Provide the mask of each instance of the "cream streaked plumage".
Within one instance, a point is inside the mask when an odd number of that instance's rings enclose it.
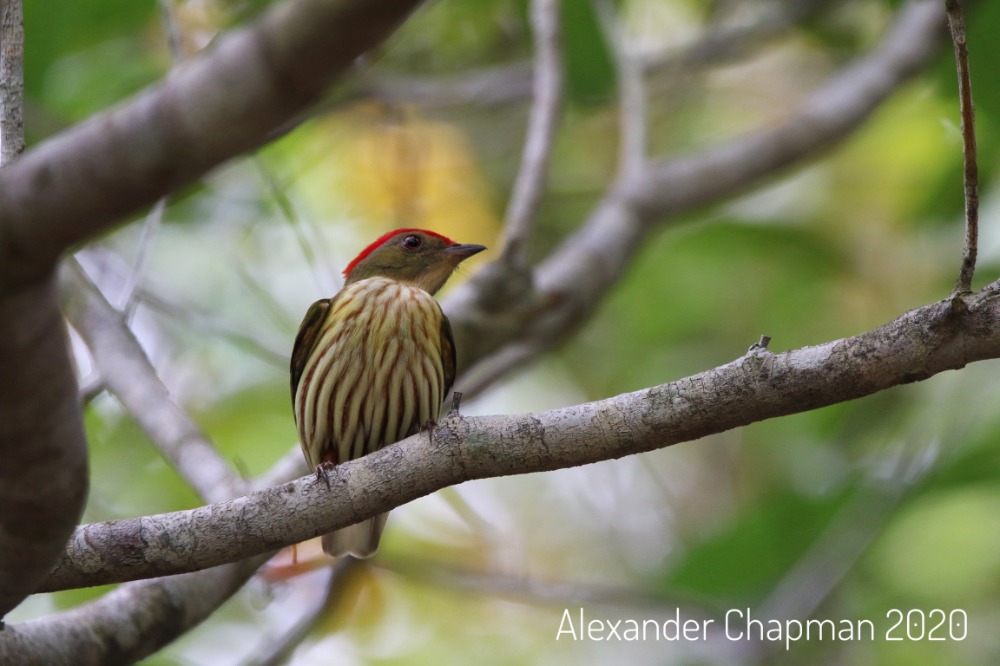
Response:
[[[476,245],[460,245],[435,233],[404,228],[383,236],[365,250],[345,269],[346,285],[334,298],[317,301],[307,312],[296,339],[291,365],[293,406],[303,452],[311,467],[354,459],[409,436],[435,420],[455,375],[455,354],[449,322],[432,296],[462,260],[486,248]],[[324,536],[323,549],[333,555],[371,556],[377,547],[386,518],[385,514]]]
[[[332,300],[314,353],[307,360],[300,380],[295,405],[297,422],[302,424],[302,449],[310,465],[317,466],[325,460],[335,463],[360,457],[367,450],[378,450],[385,440],[392,442],[413,434],[414,428],[434,420],[445,397],[444,367],[441,358],[441,328],[444,317],[436,301],[425,290],[400,284],[386,278],[369,278],[348,286]],[[385,398],[377,400],[366,399],[369,392]],[[328,442],[336,442],[336,451],[329,450]]]

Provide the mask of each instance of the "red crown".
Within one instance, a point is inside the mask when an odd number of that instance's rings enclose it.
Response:
[[[398,234],[406,232],[420,232],[440,239],[444,241],[449,245],[456,245],[454,241],[441,234],[435,232],[422,229],[412,228],[401,228],[385,233],[360,252],[347,266],[343,272],[344,277],[347,278],[356,265],[363,260],[389,239]]]

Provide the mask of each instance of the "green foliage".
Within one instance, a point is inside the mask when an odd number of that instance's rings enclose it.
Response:
[[[163,72],[163,65],[151,51],[151,44],[144,36],[152,37],[153,19],[157,16],[155,3],[130,0],[103,0],[99,2],[79,2],[75,0],[53,0],[49,2],[24,2],[25,49],[24,81],[26,97],[44,106],[46,112],[64,121],[81,120],[157,79]],[[32,132],[30,116],[27,131]]]
[[[566,88],[569,99],[578,104],[588,105],[603,102],[610,98],[615,86],[616,77],[610,48],[603,33],[592,2],[582,2],[578,0],[560,0],[562,22]]]
[[[112,406],[103,402],[87,410],[85,423],[90,444],[91,494],[85,520],[92,521],[127,518],[198,506],[200,501],[192,490],[156,452],[152,445],[135,423]]]
[[[686,551],[678,562],[655,587],[669,600],[677,591],[693,593],[700,598],[710,598],[717,608],[725,609],[759,605],[790,570],[807,552],[850,496],[847,492],[821,497],[798,494],[785,490],[776,490],[744,508],[720,533],[699,542]]]
[[[216,402],[198,418],[199,424],[210,436],[224,457],[234,462],[240,470],[251,475],[262,474],[282,454],[297,445],[297,436],[291,416],[289,390],[287,386],[274,382],[247,388]]]

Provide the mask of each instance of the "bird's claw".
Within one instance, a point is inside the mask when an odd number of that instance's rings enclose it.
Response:
[[[420,429],[421,432],[426,431],[428,435],[430,443],[433,444],[434,431],[437,427],[437,420],[431,419],[424,424]]]
[[[329,491],[331,486],[329,476],[329,472],[334,468],[334,464],[329,461],[324,461],[317,465],[315,471],[316,481],[318,482],[322,481],[326,486]]]

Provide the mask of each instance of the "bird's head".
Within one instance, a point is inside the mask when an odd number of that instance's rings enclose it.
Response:
[[[465,259],[487,248],[481,245],[459,244],[438,233],[417,229],[399,229],[383,235],[363,250],[344,270],[347,285],[371,277],[383,277],[421,288],[433,295],[441,288],[458,265]]]

